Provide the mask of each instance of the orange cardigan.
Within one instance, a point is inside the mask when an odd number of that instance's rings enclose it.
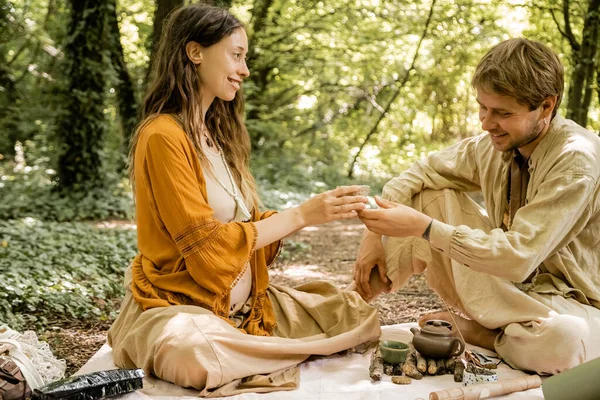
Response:
[[[145,126],[140,134],[135,155],[136,220],[137,224],[139,253],[132,262],[132,295],[143,310],[172,305],[196,305],[209,310],[228,321],[230,292],[242,275],[249,260],[252,271],[252,310],[240,329],[252,335],[271,335],[276,325],[274,310],[266,292],[269,283],[268,268],[275,260],[281,249],[281,240],[255,251],[257,233],[254,222],[269,217],[274,211],[259,213],[254,206],[252,221],[221,223],[213,217],[213,211],[208,204],[206,187],[201,165],[195,149],[178,123],[170,115],[159,115]]]

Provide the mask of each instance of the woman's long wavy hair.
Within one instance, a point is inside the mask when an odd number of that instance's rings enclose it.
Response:
[[[210,47],[231,34],[238,28],[243,28],[242,23],[225,9],[203,4],[195,4],[177,9],[171,14],[165,24],[158,47],[148,89],[140,111],[140,122],[131,141],[129,173],[131,183],[135,191],[134,165],[136,148],[140,133],[147,124],[160,114],[181,114],[185,133],[193,144],[204,167],[211,168],[201,149],[201,129],[204,123],[221,148],[246,201],[257,207],[259,203],[255,181],[249,169],[250,153],[250,139],[243,120],[244,100],[241,88],[232,101],[224,101],[216,97],[206,113],[206,121],[202,121],[202,91],[197,68],[186,54],[186,44],[192,40],[204,47]]]

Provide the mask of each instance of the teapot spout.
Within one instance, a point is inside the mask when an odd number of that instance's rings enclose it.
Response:
[[[410,330],[413,334],[413,335],[417,335],[419,332],[420,334],[420,332],[419,328],[415,327],[411,327]]]

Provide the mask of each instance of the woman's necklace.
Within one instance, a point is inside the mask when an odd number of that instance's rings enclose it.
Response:
[[[215,142],[215,144],[220,154],[222,161],[224,165],[231,185],[231,190],[219,179],[213,175],[215,179],[225,191],[225,192],[235,200],[237,208],[235,219],[238,220],[247,221],[251,218],[251,214],[246,206],[244,201],[240,194],[236,185],[231,171],[225,158],[224,153],[219,144]]]
[[[202,150],[203,152],[208,153],[214,156],[218,156],[220,153],[219,147],[215,147],[213,143],[214,143],[213,140],[208,137],[209,136],[205,134],[205,131],[202,131],[201,144]]]
[[[228,176],[231,186],[231,190],[212,172],[213,177],[228,195],[232,197],[236,204],[236,214],[234,219],[237,220],[247,221],[251,218],[251,214],[239,192],[228,164],[225,158],[223,150],[217,142],[212,140],[206,133],[206,129],[203,125],[201,133],[206,139],[206,143],[209,148],[216,146],[218,154],[219,154]],[[207,159],[210,164],[214,172],[214,166],[208,157]],[[183,117],[181,113],[178,114],[178,115],[183,124]],[[211,152],[211,154],[216,155],[215,153]]]
[[[203,123],[201,129],[201,142],[204,136],[207,147],[211,149],[214,145],[214,143],[213,139],[206,134],[207,130],[205,125],[203,121]],[[181,113],[177,113],[177,115],[182,125],[183,125],[183,114]]]

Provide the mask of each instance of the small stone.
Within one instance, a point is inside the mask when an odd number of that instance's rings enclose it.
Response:
[[[393,376],[394,366],[389,364],[384,364],[384,368],[383,370],[385,375]]]
[[[411,383],[412,382],[411,378],[404,376],[393,376],[392,378],[392,382],[395,384],[406,385]]]

